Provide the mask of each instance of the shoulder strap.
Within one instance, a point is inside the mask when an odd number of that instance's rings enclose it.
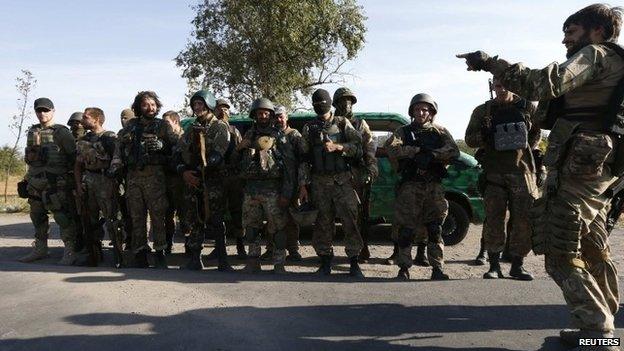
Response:
[[[624,48],[621,46],[615,43],[611,42],[605,42],[601,44],[613,50],[624,60]]]

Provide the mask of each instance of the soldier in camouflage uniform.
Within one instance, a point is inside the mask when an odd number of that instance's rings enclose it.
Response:
[[[124,240],[125,246],[125,250],[131,250],[132,226],[132,219],[129,213],[126,198],[127,190],[126,192],[125,174],[125,170],[120,168],[115,176],[119,185],[117,200],[118,207],[120,212],[123,224],[123,231],[125,236]],[[120,120],[122,128],[126,127],[129,120],[136,117],[131,108],[125,108],[120,115]],[[123,129],[117,132],[118,137]],[[118,142],[116,147],[120,147]]]
[[[523,269],[523,260],[531,250],[530,227],[528,215],[538,191],[536,181],[536,168],[532,150],[537,148],[540,138],[540,128],[532,120],[535,110],[534,104],[506,90],[498,80],[494,79],[493,88],[496,94],[496,98],[476,107],[472,115],[466,131],[465,140],[469,147],[478,148],[476,155],[484,170],[485,184],[483,197],[486,213],[483,235],[485,249],[488,253],[491,268],[484,275],[485,279],[503,278],[499,261],[506,242],[505,225],[506,213],[509,208],[511,225],[507,235],[509,239],[509,251],[512,258],[510,277],[521,280],[533,280],[532,275]]]
[[[176,223],[175,218],[178,217],[178,224],[183,231],[182,227],[185,222],[184,216],[186,213],[184,206],[185,185],[183,179],[176,171],[177,164],[172,160],[170,160],[166,169],[167,197],[169,205],[165,220],[167,247],[164,252],[171,254],[174,236],[176,231]],[[163,114],[163,119],[171,124],[174,133],[180,138],[183,132],[180,123],[180,117],[178,113],[174,111],[168,111]],[[178,154],[178,145],[174,145],[171,156]]]
[[[362,157],[362,137],[346,117],[334,115],[331,111],[332,100],[327,90],[319,89],[312,94],[313,108],[318,117],[307,123],[302,130],[304,159],[299,168],[301,175],[299,194],[300,203],[306,203],[309,197],[306,186],[311,185],[312,202],[318,211],[312,239],[313,246],[321,261],[318,273],[324,275],[331,275],[331,265],[334,254],[332,244],[335,233],[335,218],[340,218],[345,238],[345,252],[350,261],[350,275],[356,277],[364,277],[357,261],[363,244],[358,225],[358,216],[359,200],[353,185],[349,159],[358,159]]]
[[[273,239],[274,251],[273,257],[275,273],[285,273],[284,266],[287,236],[284,230],[288,217],[287,208],[292,199],[295,190],[296,176],[294,153],[285,136],[278,127],[274,126],[274,104],[266,98],[258,98],[251,105],[249,117],[254,119],[254,124],[245,134],[242,141],[237,148],[240,155],[240,176],[246,181],[244,194],[243,209],[243,224],[247,241],[249,245],[248,261],[245,270],[251,273],[256,273],[260,271],[260,230],[265,219],[267,223],[266,230]]]
[[[115,256],[114,265],[118,268],[123,266],[122,247],[123,239],[119,230],[121,224],[118,218],[118,209],[116,200],[117,184],[115,180],[108,171],[115,151],[117,135],[113,132],[105,130],[102,126],[105,120],[104,112],[95,106],[85,109],[81,123],[88,132],[77,143],[77,155],[74,170],[74,175],[77,186],[76,192],[81,204],[87,206],[86,210],[89,216],[86,230],[90,231],[89,235],[101,246],[100,240],[104,237],[100,220],[100,212],[105,221],[104,226],[113,244]]]
[[[69,126],[73,136],[75,140],[78,140],[86,134],[85,128],[82,123],[83,112],[74,112],[70,117],[67,123],[68,127]]]
[[[187,213],[186,217],[191,227],[191,231],[187,245],[191,259],[184,268],[194,270],[202,270],[201,252],[206,235],[209,230],[215,239],[215,248],[218,254],[218,271],[233,271],[228,262],[225,241],[225,203],[223,183],[223,176],[224,160],[230,141],[230,135],[227,123],[217,119],[213,112],[216,107],[216,100],[213,94],[206,90],[200,90],[191,97],[191,107],[196,118],[192,125],[184,132],[179,145],[182,161],[178,169],[188,187],[187,206]]]
[[[362,158],[353,161],[351,167],[356,191],[361,202],[359,215],[360,231],[363,241],[363,248],[359,256],[359,262],[366,262],[370,257],[370,252],[368,246],[368,223],[370,208],[370,196],[372,184],[377,177],[379,172],[377,164],[376,153],[377,146],[373,138],[372,133],[366,121],[355,117],[353,113],[352,106],[357,102],[357,98],[349,88],[341,87],[334,92],[333,101],[333,105],[336,109],[336,115],[347,117],[353,126],[362,135],[362,147],[363,151]]]
[[[247,257],[244,242],[244,233],[242,225],[242,209],[244,182],[238,175],[238,165],[233,155],[236,148],[242,139],[242,135],[234,125],[229,124],[230,106],[226,100],[222,99],[217,99],[216,116],[218,119],[228,124],[230,135],[230,142],[225,157],[225,166],[223,170],[224,184],[224,194],[230,219],[226,221],[226,236],[230,239],[234,238],[236,242],[237,256],[240,260]],[[206,258],[216,258],[217,250],[212,251]]]
[[[62,259],[59,263],[63,265],[72,265],[76,259],[74,248],[76,239],[75,212],[75,206],[72,196],[74,181],[69,173],[75,160],[76,150],[75,141],[69,129],[62,125],[54,124],[54,106],[51,100],[47,98],[40,98],[35,100],[34,107],[39,123],[30,127],[27,133],[27,145],[25,151],[25,161],[28,165],[28,170],[21,188],[21,196],[27,196],[30,207],[30,217],[35,229],[35,238],[32,251],[20,259],[21,262],[30,262],[44,258],[48,256],[48,249],[47,242],[49,231],[48,212],[52,212],[54,218],[60,229],[61,238],[65,247]]]
[[[154,243],[153,248],[155,252],[155,264],[157,268],[166,269],[167,265],[164,251],[167,247],[165,227],[165,217],[168,206],[166,191],[165,168],[173,147],[177,142],[178,137],[174,132],[170,124],[161,119],[156,117],[162,105],[156,94],[151,91],[144,91],[137,94],[131,108],[137,117],[129,120],[127,124],[119,134],[119,145],[116,150],[116,154],[111,164],[113,174],[125,165],[126,177],[127,202],[132,221],[132,248],[135,255],[135,267],[144,268],[150,267],[146,256],[149,251],[147,225],[147,213],[149,212]]]
[[[551,129],[544,163],[548,170],[543,198],[537,200],[533,212],[533,252],[545,255],[546,270],[562,290],[571,312],[573,324],[581,330],[563,330],[560,335],[564,342],[578,345],[578,337],[613,337],[614,315],[619,308],[617,272],[610,256],[608,233],[604,228],[604,217],[610,201],[607,190],[616,178],[622,175],[624,158],[621,139],[624,117],[621,110],[624,88],[624,49],[616,44],[622,21],[622,9],[602,4],[594,4],[580,10],[569,17],[563,24],[564,37],[563,42],[567,49],[567,61],[560,64],[555,62],[542,69],[530,69],[520,63],[513,64],[480,51],[457,56],[465,59],[469,70],[483,70],[493,73],[507,89],[527,99],[540,101],[537,116],[542,128]],[[609,347],[597,348],[606,350],[617,349]]]
[[[437,103],[428,94],[417,94],[412,98],[408,110],[412,123],[397,129],[385,144],[391,163],[398,166],[398,170],[401,176],[395,202],[394,223],[397,227],[399,252],[397,263],[400,269],[398,273],[398,279],[409,279],[409,269],[412,264],[412,246],[420,224],[425,224],[428,236],[427,247],[429,262],[432,267],[431,280],[448,280],[449,276],[443,273],[443,252],[442,225],[448,213],[448,205],[441,182],[446,175],[446,166],[455,158],[459,156],[459,149],[449,132],[443,127],[433,123],[438,110]]]

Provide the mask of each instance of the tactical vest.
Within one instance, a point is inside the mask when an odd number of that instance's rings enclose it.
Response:
[[[311,145],[312,156],[312,172],[319,174],[332,174],[344,172],[350,170],[350,166],[347,158],[343,156],[341,152],[327,152],[324,147],[325,143],[329,141],[340,144],[346,142],[345,127],[345,121],[343,117],[335,116],[328,126],[324,120],[317,119],[309,123],[309,137]]]
[[[25,151],[25,161],[29,166],[29,172],[33,172],[38,173],[44,171],[59,174],[68,172],[70,167],[67,156],[61,149],[55,139],[55,134],[58,130],[68,128],[58,123],[46,128],[42,128],[40,124],[36,124],[29,129],[27,135],[27,145]]]
[[[406,158],[399,160],[399,171],[402,181],[414,180],[419,181],[434,181],[438,182],[447,175],[446,167],[441,163],[433,159],[430,151],[436,149],[441,148],[443,144],[442,134],[435,128],[421,128],[415,127],[412,124],[401,127],[404,137],[403,146],[416,146],[420,148],[420,152],[413,158]]]
[[[208,160],[214,148],[214,141],[218,131],[217,125],[219,120],[212,116],[212,119],[204,124],[196,120],[191,125],[188,131],[190,133],[189,138],[190,164],[194,167],[202,168],[201,167],[203,163]],[[216,177],[217,171],[222,170],[224,163],[222,163],[218,166],[210,169],[204,169],[215,175]]]
[[[145,165],[166,165],[168,160],[167,147],[157,151],[149,151],[145,144],[148,139],[156,139],[160,140],[164,143],[164,137],[165,121],[159,118],[154,118],[147,124],[142,123],[142,117],[138,117],[128,121],[128,132],[124,134],[120,141],[123,146],[123,155],[129,169],[143,169]]]
[[[545,120],[542,124],[542,129],[552,129],[556,119],[561,118],[568,120],[582,122],[579,129],[598,131],[615,134],[620,136],[624,135],[624,75],[618,81],[610,95],[607,105],[597,106],[579,106],[572,108],[566,108],[565,98],[567,94],[551,100],[548,106]],[[624,48],[614,43],[608,42],[600,44],[611,49],[624,61]]]
[[[488,108],[491,119],[491,131],[493,138],[493,146],[496,151],[519,150],[528,148],[528,127],[526,121],[530,119],[527,108],[528,101],[521,99],[510,105],[496,105],[492,106],[488,101]]]
[[[114,148],[114,132],[106,131],[99,135],[92,132],[87,133],[82,139],[77,142],[77,158],[83,163],[86,170],[93,171],[101,171],[107,169],[110,165]]]
[[[280,146],[287,142],[283,133],[274,128],[269,131],[260,131],[253,127],[252,144],[250,147],[243,150],[240,174],[241,178],[251,180],[265,180],[278,179],[282,178],[284,167],[284,158]]]

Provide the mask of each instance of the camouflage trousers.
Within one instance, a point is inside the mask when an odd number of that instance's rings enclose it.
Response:
[[[444,191],[440,182],[426,182],[406,181],[400,185],[397,191],[397,195],[395,200],[394,219],[398,235],[397,241],[399,248],[399,254],[397,260],[397,266],[409,268],[412,264],[412,247],[417,236],[422,236],[423,232],[427,232],[427,251],[429,262],[432,267],[443,267],[443,253],[444,247],[441,230],[441,226],[448,213],[448,203],[444,196]]]
[[[166,183],[167,181],[167,197],[169,205],[167,211],[165,221],[165,226],[167,238],[167,241],[172,240],[175,232],[175,219],[177,215],[179,225],[182,232],[186,232],[186,227],[185,229],[186,222],[184,218],[186,211],[184,207],[185,205],[185,185],[182,177],[176,174],[167,174]]]
[[[201,250],[206,237],[214,237],[216,244],[225,240],[225,232],[224,211],[225,207],[223,181],[219,178],[211,178],[206,180],[202,189],[187,189],[186,202],[186,207],[187,213],[185,217],[190,225],[190,233],[187,245],[192,250]],[[208,213],[206,213],[205,208],[206,203],[208,206]]]
[[[46,241],[49,235],[49,223],[48,212],[52,213],[55,221],[60,229],[60,236],[65,245],[73,249],[76,241],[76,221],[77,221],[75,204],[71,189],[74,183],[72,179],[67,175],[57,177],[55,187],[43,172],[40,176],[27,176],[30,211],[30,217],[35,229],[35,238],[39,240]]]
[[[154,250],[159,251],[166,249],[165,217],[168,206],[166,194],[166,187],[165,174],[162,166],[154,166],[150,165],[141,170],[132,170],[128,171],[126,183],[127,184],[126,193],[127,206],[132,220],[132,248],[135,253],[145,250],[149,250],[147,226],[147,215],[149,211]]]
[[[614,331],[614,314],[618,311],[619,301],[617,271],[611,258],[607,232],[605,226],[610,199],[604,194],[613,179],[607,170],[602,175],[588,179],[575,174],[565,174],[558,177],[558,186],[555,191],[547,192],[543,198],[538,200],[532,212],[534,220],[533,248],[536,253],[545,253],[545,269],[561,289],[571,314],[573,324],[580,329],[600,331]],[[547,184],[552,180],[547,178]]]
[[[234,239],[244,238],[244,233],[242,223],[242,213],[244,190],[244,186],[245,182],[237,177],[230,174],[224,181],[224,191],[225,199],[229,216],[226,221],[227,232],[226,234],[229,239],[236,238]]]
[[[117,247],[121,247],[123,238],[117,237],[118,213],[118,208],[116,200],[117,192],[117,185],[115,181],[101,173],[86,171],[83,175],[83,183],[86,187],[87,205],[87,210],[89,214],[89,226],[92,231],[96,240],[102,240],[104,237],[104,232],[100,220],[100,213],[104,221],[104,227],[110,238]]]
[[[484,196],[485,215],[486,219],[483,230],[484,247],[487,251],[499,253],[504,250],[506,238],[506,226],[508,230],[507,234],[509,238],[509,251],[512,256],[526,257],[531,249],[531,229],[528,215],[533,203],[536,192],[535,175],[530,173],[524,174],[485,173],[487,181]],[[508,225],[504,224],[508,209],[510,214]]]
[[[311,196],[313,204],[319,210],[312,236],[312,244],[318,256],[326,256],[333,255],[333,239],[335,235],[335,219],[339,217],[345,239],[345,252],[348,258],[358,256],[363,247],[363,241],[358,226],[359,199],[351,181],[351,172],[344,172],[334,176],[330,175],[313,175],[311,185]]]
[[[259,231],[262,228],[264,219],[267,222],[266,229],[271,239],[274,249],[273,258],[275,263],[283,263],[285,258],[286,238],[286,234],[284,230],[286,226],[288,215],[286,209],[278,207],[278,199],[280,192],[279,187],[270,187],[266,189],[250,191],[246,189],[243,202],[243,225],[246,229],[247,234],[246,239],[249,244],[249,250],[248,255],[251,257],[259,257],[261,252],[260,238]]]
[[[286,237],[286,248],[288,252],[293,252],[298,251],[299,247],[300,228],[293,218],[289,211],[285,211],[287,212],[286,216],[287,216],[286,224],[284,230]],[[265,235],[267,242],[266,247],[267,251],[274,249],[273,240],[273,233],[266,232]]]

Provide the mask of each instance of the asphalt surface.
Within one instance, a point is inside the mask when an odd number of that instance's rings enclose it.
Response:
[[[62,254],[59,240],[51,240],[51,258],[33,264],[23,264],[15,261],[17,257],[28,252],[33,229],[25,215],[0,215],[0,350],[253,350],[566,350],[555,337],[560,329],[568,327],[568,313],[559,290],[541,271],[533,282],[520,282],[512,280],[484,280],[479,277],[486,268],[467,265],[476,252],[481,226],[473,226],[464,243],[447,248],[448,270],[454,280],[434,283],[425,279],[430,271],[424,267],[411,269],[415,280],[407,282],[395,281],[396,268],[375,262],[363,265],[366,280],[354,280],[346,276],[346,257],[338,258],[337,274],[324,278],[313,275],[315,260],[309,247],[303,251],[305,259],[303,263],[287,267],[291,274],[279,276],[266,272],[256,275],[216,272],[212,266],[203,272],[145,269],[109,269],[110,253],[107,249],[105,266],[95,268],[58,266],[57,262]],[[392,248],[380,239],[374,246],[373,254],[388,254]],[[172,266],[184,263],[179,243],[169,261]],[[617,336],[623,337],[624,318],[621,313],[616,317]],[[617,257],[622,257],[619,243],[612,252]],[[538,257],[530,257],[531,264],[539,267]],[[618,229],[613,238],[619,240],[624,232]],[[54,225],[52,238],[59,237]],[[238,269],[242,262],[233,261]]]

